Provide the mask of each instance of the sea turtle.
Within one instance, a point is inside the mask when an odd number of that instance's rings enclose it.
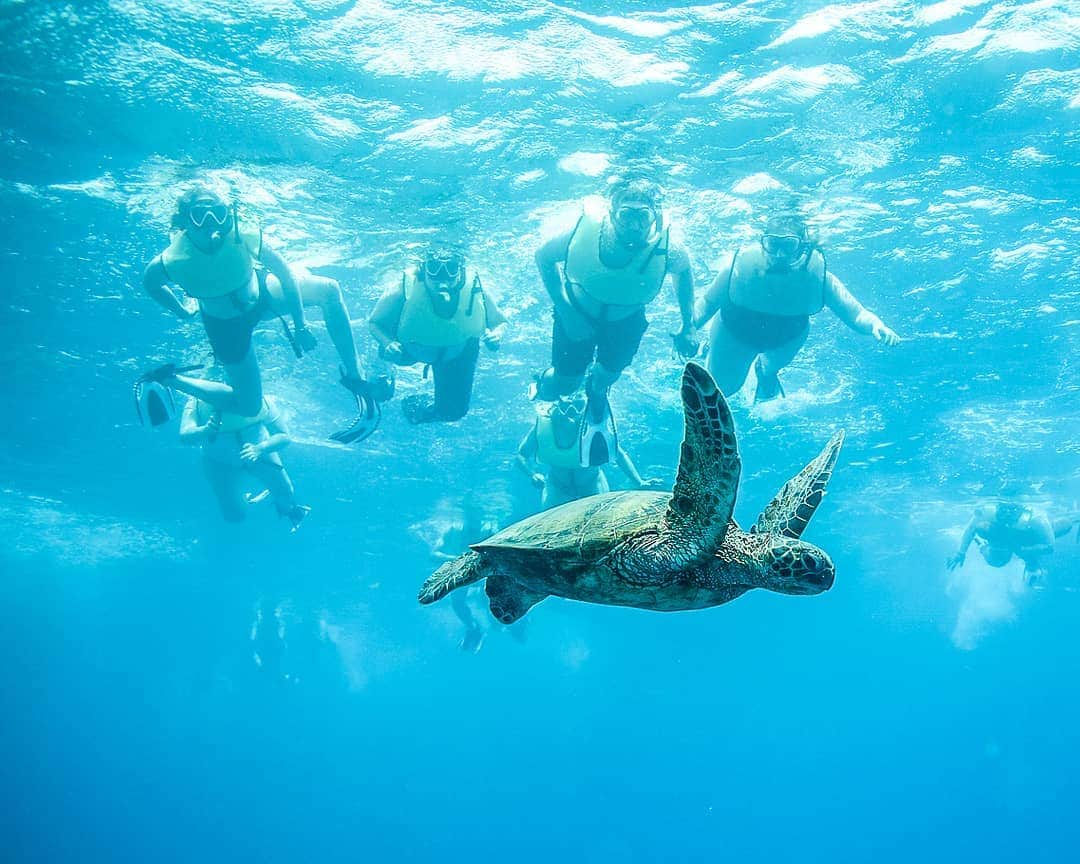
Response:
[[[821,453],[783,487],[747,534],[732,519],[741,467],[730,409],[708,371],[692,362],[686,365],[681,384],[685,429],[674,492],[621,491],[588,497],[536,514],[506,528],[439,568],[424,584],[418,596],[421,604],[432,604],[451,591],[485,578],[492,615],[506,625],[520,619],[532,606],[549,595],[590,602],[666,611],[697,609],[727,603],[754,587],[801,596],[827,591],[834,582],[834,566],[826,552],[799,539],[823,497],[843,440],[843,431],[834,435]]]

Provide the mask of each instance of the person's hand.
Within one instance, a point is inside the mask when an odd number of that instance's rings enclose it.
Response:
[[[533,473],[530,479],[531,484],[538,490],[542,492],[544,490],[546,483],[546,479],[543,473],[537,472],[538,473]]]
[[[481,338],[481,342],[487,350],[494,352],[500,349],[502,333],[499,327],[485,332]]]
[[[952,571],[964,564],[965,558],[965,554],[961,552],[957,552],[946,561],[947,570]]]
[[[391,362],[399,362],[404,356],[404,350],[402,344],[396,340],[387,344],[383,350],[383,355],[385,359]]]
[[[241,460],[248,463],[254,463],[258,461],[262,454],[263,450],[261,445],[248,443],[243,445],[240,452]]]
[[[571,341],[580,342],[589,338],[592,334],[592,329],[587,319],[568,302],[564,302],[556,305],[556,313],[559,323],[566,335]]]
[[[685,359],[691,359],[697,355],[699,347],[699,342],[696,329],[689,323],[676,333],[671,334],[674,341],[675,347],[680,356]]]
[[[183,313],[178,313],[178,317],[182,320],[187,320],[195,317],[199,312],[199,306],[196,300],[185,298],[180,304]]]
[[[872,336],[879,342],[890,347],[899,344],[901,340],[897,333],[879,320],[872,322]]]
[[[314,350],[317,345],[317,340],[313,333],[305,326],[297,327],[295,331],[296,344],[303,353],[308,353]]]

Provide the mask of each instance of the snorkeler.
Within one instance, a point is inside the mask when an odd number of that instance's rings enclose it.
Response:
[[[580,428],[585,421],[586,395],[579,391],[574,395],[538,404],[535,424],[519,443],[516,459],[518,467],[541,493],[541,508],[547,509],[576,499],[608,492],[610,488],[601,464],[581,465]],[[652,488],[653,484],[643,481],[632,460],[616,439],[610,457],[628,478],[632,489]]]
[[[278,452],[291,443],[286,428],[270,398],[264,398],[262,409],[255,415],[248,417],[217,411],[208,403],[195,399],[188,400],[181,417],[180,438],[184,444],[202,444],[203,468],[224,519],[231,523],[245,520],[248,505],[270,497],[279,515],[288,519],[294,533],[311,508],[296,503],[293,485]],[[263,489],[254,495],[244,495],[244,479],[255,479]]]
[[[593,452],[604,462],[603,450],[614,453],[614,445],[594,451],[593,441],[609,435],[607,391],[634,359],[648,325],[645,309],[660,293],[666,277],[671,276],[681,313],[682,327],[672,335],[678,353],[686,359],[695,355],[699,346],[693,321],[694,289],[690,257],[682,244],[670,237],[670,227],[664,224],[660,189],[649,180],[622,179],[613,186],[607,202],[587,198],[574,229],[546,240],[535,255],[542,283],[554,306],[551,365],[537,380],[535,396],[549,402],[576,391],[585,382],[588,404],[580,447],[587,464]]]
[[[895,346],[900,342],[899,336],[873,313],[863,307],[837,277],[827,270],[825,256],[811,239],[803,217],[793,213],[780,213],[769,219],[759,242],[739,249],[722,262],[717,275],[698,304],[694,320],[699,329],[717,314],[710,331],[707,367],[725,396],[740,390],[752,364],[758,381],[754,401],[765,401],[785,395],[777,374],[797,356],[809,333],[811,317],[828,307],[852,330],[871,336],[884,345]]]
[[[478,543],[497,532],[498,526],[492,521],[483,519],[478,509],[470,499],[466,499],[463,506],[462,520],[451,524],[440,535],[431,551],[432,558],[440,563],[453,560],[466,551],[471,544]],[[466,630],[458,647],[469,653],[477,653],[483,645],[485,631],[469,605],[469,599],[483,591],[482,586],[476,586],[472,589],[454,592],[461,596],[452,600],[452,608]]]
[[[258,227],[242,224],[236,203],[229,204],[213,190],[197,185],[181,195],[171,220],[171,244],[148,264],[143,275],[143,289],[162,306],[182,320],[199,313],[214,354],[225,370],[225,383],[189,377],[182,380],[171,375],[172,367],[166,365],[142,377],[144,381],[169,386],[212,404],[219,411],[251,416],[260,412],[262,389],[260,370],[252,345],[252,332],[260,322],[278,316],[297,357],[316,348],[316,339],[305,323],[304,306],[321,308],[328,332],[341,360],[341,382],[357,401],[358,418],[333,438],[346,443],[366,437],[378,422],[376,399],[389,396],[376,391],[361,374],[350,321],[338,283],[332,279],[305,273],[297,277],[279,254],[266,244]],[[186,303],[168,287],[175,283],[195,303]],[[294,321],[291,329],[284,317],[286,313]]]
[[[1052,520],[1042,511],[1014,500],[1001,500],[980,505],[971,518],[961,538],[957,552],[946,561],[947,568],[951,571],[963,566],[969,546],[974,541],[987,564],[994,568],[1004,567],[1015,557],[1023,561],[1025,578],[1030,586],[1046,575],[1048,560],[1054,550],[1055,540],[1066,536],[1080,520],[1080,513]]]
[[[497,351],[507,324],[506,318],[483,289],[478,274],[467,270],[464,254],[447,246],[433,245],[426,249],[420,261],[403,272],[401,282],[382,294],[369,319],[369,328],[380,347],[380,356],[385,360],[403,367],[421,363],[431,367],[434,379],[434,397],[415,394],[403,399],[403,411],[411,424],[459,420],[468,413],[481,343],[490,351]]]

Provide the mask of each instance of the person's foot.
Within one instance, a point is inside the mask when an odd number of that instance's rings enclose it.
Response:
[[[247,504],[257,504],[267,499],[271,494],[269,489],[264,489],[257,493],[245,493],[244,498]]]
[[[425,396],[419,394],[415,394],[402,399],[402,410],[409,423],[416,425],[436,420],[434,403]]]
[[[755,359],[754,367],[757,380],[754,403],[770,401],[786,395],[777,375],[773,373],[768,373],[764,371],[762,360],[760,356]]]
[[[351,393],[359,399],[372,399],[378,402],[386,402],[394,396],[395,383],[394,378],[388,375],[380,375],[373,379],[366,379],[358,374],[347,374],[342,366],[340,383]]]
[[[311,510],[310,506],[296,504],[285,514],[292,526],[289,533],[295,533],[298,529],[305,518],[309,514]]]

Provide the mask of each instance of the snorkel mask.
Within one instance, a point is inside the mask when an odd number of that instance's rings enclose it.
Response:
[[[656,237],[662,226],[662,216],[660,204],[660,191],[653,182],[640,179],[620,182],[611,192],[609,216],[617,241],[622,245],[631,249],[639,249],[645,246]]]
[[[461,253],[447,247],[432,247],[427,250],[421,263],[420,271],[436,312],[446,318],[455,314],[465,280],[465,258]]]
[[[425,281],[429,284],[461,287],[465,266],[464,256],[460,253],[445,247],[436,247],[428,250],[425,254],[422,264],[422,270]]]
[[[216,194],[208,190],[196,190],[186,202],[182,197],[179,209],[179,226],[186,231],[194,231],[200,233],[205,241],[216,247],[236,225],[235,204],[231,207]]]
[[[760,241],[770,270],[790,270],[806,253],[809,248],[807,227],[796,217],[786,215],[771,218],[767,224]]]

